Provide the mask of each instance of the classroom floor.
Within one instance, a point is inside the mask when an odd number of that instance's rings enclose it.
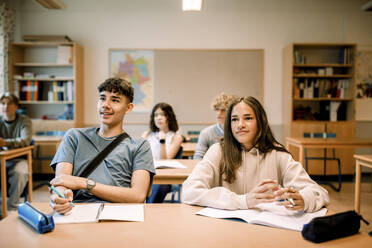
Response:
[[[326,185],[323,186],[328,190],[330,197],[332,203],[328,206],[329,210],[335,213],[354,209],[354,182],[343,182],[341,192],[336,192]],[[360,231],[366,233],[372,231],[372,183],[370,182],[364,182],[361,186],[361,214],[365,219],[371,223],[368,227],[364,222],[361,222],[361,226]],[[47,186],[43,186],[33,192],[33,202],[49,202],[49,194]],[[170,197],[168,195],[166,199]],[[34,183],[37,184],[37,182]]]

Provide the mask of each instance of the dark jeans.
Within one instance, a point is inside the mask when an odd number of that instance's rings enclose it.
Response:
[[[147,200],[146,202],[149,203],[162,203],[167,194],[167,193],[171,192],[171,185],[163,185],[155,184],[153,185],[152,186],[152,192],[150,196]]]

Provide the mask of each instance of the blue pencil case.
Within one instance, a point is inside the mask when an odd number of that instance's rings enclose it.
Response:
[[[53,217],[50,215],[45,214],[41,212],[35,208],[28,202],[24,203],[22,203],[18,205],[18,214],[20,218],[26,222],[35,229],[41,234],[49,232],[53,230],[54,228],[54,224]]]

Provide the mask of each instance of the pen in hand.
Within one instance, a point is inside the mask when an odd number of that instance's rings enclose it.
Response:
[[[53,185],[49,184],[49,188],[54,192],[60,197],[64,199],[66,199],[66,196],[60,193]],[[70,206],[74,207],[75,205],[71,202],[70,201]]]
[[[287,197],[287,198],[279,200],[281,202],[285,200],[289,201],[290,205],[287,206],[292,208],[296,205],[293,199],[294,198]],[[281,189],[284,187],[280,186],[278,187]],[[289,190],[293,189],[291,188],[293,187],[289,187]]]

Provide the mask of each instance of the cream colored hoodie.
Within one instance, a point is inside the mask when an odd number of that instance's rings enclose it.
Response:
[[[221,185],[219,173],[219,162],[221,158],[221,151],[220,144],[216,143],[208,150],[203,159],[199,162],[185,182],[183,183],[182,194],[182,202],[188,204],[212,207],[223,209],[248,209],[245,194],[249,192],[264,179],[272,179],[277,180],[279,184],[285,187],[291,186],[298,189],[304,200],[304,211],[311,212],[318,210],[329,203],[329,197],[327,191],[312,180],[303,168],[300,163],[295,161],[290,154],[274,150],[266,154],[265,158],[256,148],[243,152],[242,165],[236,170],[236,179],[231,185],[224,180]]]

